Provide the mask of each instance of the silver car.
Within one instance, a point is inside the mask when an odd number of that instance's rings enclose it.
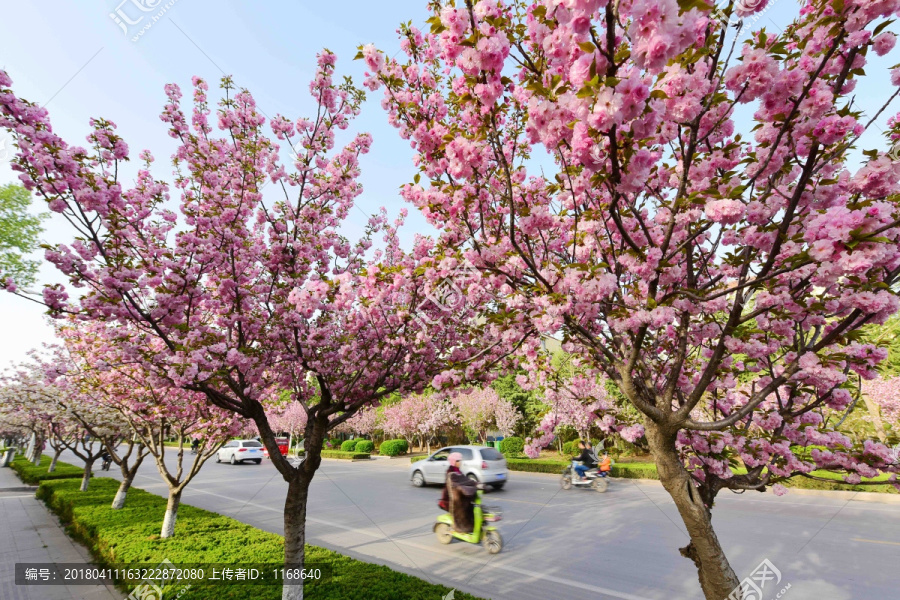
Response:
[[[254,461],[257,465],[261,463],[264,456],[263,450],[263,446],[259,441],[253,440],[232,440],[227,443],[217,451],[216,462],[228,461],[232,464],[242,463],[245,461]]]
[[[448,467],[447,459],[450,453],[455,452],[462,454],[460,469],[464,475],[478,482],[489,484],[496,489],[501,489],[508,478],[508,473],[506,460],[500,452],[493,448],[482,446],[467,445],[463,446],[453,446],[442,448],[427,458],[412,464],[410,468],[410,478],[413,485],[419,487],[429,484],[444,484]]]

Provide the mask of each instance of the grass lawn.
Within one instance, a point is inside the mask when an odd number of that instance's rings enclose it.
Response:
[[[167,500],[138,488],[130,489],[124,509],[112,510],[110,504],[119,484],[115,479],[97,477],[87,492],[78,492],[78,480],[44,481],[37,494],[66,523],[69,534],[86,544],[100,564],[109,566],[127,564],[155,565],[166,559],[177,565],[204,563],[234,565],[257,564],[279,569],[283,559],[283,538],[221,515],[185,504],[180,506],[174,538],[162,539],[158,536]],[[450,589],[382,566],[359,561],[321,547],[306,545],[306,567],[318,567],[330,575],[329,580],[305,585],[305,597],[311,600],[435,600],[449,593]],[[195,582],[179,596],[179,600],[276,600],[281,598],[281,584],[257,584],[233,581],[229,582]],[[163,597],[174,597],[184,588],[185,584],[165,586]],[[455,598],[459,600],[479,600],[474,596],[456,591]]]

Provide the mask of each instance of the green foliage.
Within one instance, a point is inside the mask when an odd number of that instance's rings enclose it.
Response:
[[[516,381],[516,376],[525,372],[511,373],[496,379],[491,386],[501,398],[506,400],[513,404],[522,417],[516,427],[517,432],[526,434],[536,429],[544,412],[547,408],[541,401],[540,397],[536,392],[524,390]]]
[[[882,325],[869,325],[863,329],[864,335],[862,342],[871,343],[888,350],[888,357],[880,363],[878,369],[882,376],[888,378],[900,375],[900,312],[890,318]]]
[[[37,249],[39,242],[39,237],[43,230],[41,223],[46,218],[46,214],[35,216],[30,213],[31,195],[22,185],[8,184],[0,187],[0,282],[10,277],[19,287],[34,283],[39,261],[26,259],[26,255]]]
[[[560,474],[570,462],[553,459],[529,459],[507,458],[507,468],[512,471],[517,471]]]
[[[832,491],[839,490],[865,492],[897,493],[892,485],[853,485],[840,482],[840,475],[823,471],[814,471],[812,475],[825,478],[834,479],[834,483],[814,480],[798,476],[782,482],[784,486],[800,489],[828,490]],[[560,474],[570,462],[554,459],[529,459],[507,458],[508,470],[516,471]],[[641,462],[615,463],[611,469],[611,476],[619,478],[648,479],[655,480],[659,479],[655,463]],[[736,473],[747,472],[741,469],[735,469]],[[879,478],[886,479],[887,475]]]
[[[370,440],[361,439],[356,441],[356,444],[354,450],[357,452],[369,453],[369,454],[373,453],[375,448],[374,443]]]
[[[564,443],[562,447],[562,453],[567,455],[574,456],[579,454],[578,444],[578,440],[573,440]]]
[[[48,469],[52,459],[45,454],[41,457],[39,465],[34,465],[22,456],[16,457],[12,462],[10,466],[18,475],[21,480],[27,484],[36,484],[41,481],[50,480],[76,478],[82,478],[84,472],[83,468],[60,461],[57,462],[54,472],[48,474]]]
[[[523,439],[519,437],[511,436],[500,441],[500,447],[499,449],[502,454],[509,456],[519,455],[523,453],[525,444]]]
[[[250,563],[280,565],[283,561],[283,538],[218,514],[188,505],[181,505],[175,537],[160,540],[157,535],[167,500],[134,487],[130,490],[128,502],[123,509],[113,510],[109,507],[119,482],[108,478],[96,478],[88,492],[78,492],[78,482],[71,480],[44,482],[38,490],[38,496],[69,525],[67,530],[87,545],[100,565],[131,563],[156,564],[167,558],[176,564],[203,563]],[[320,547],[306,545],[306,565],[330,566],[331,581],[305,585],[305,597],[311,600],[392,600],[396,598],[427,600],[443,597],[450,591],[447,587],[431,584],[415,577],[394,571],[384,566],[362,562]],[[178,600],[246,600],[279,600],[282,588],[278,585],[204,582],[192,584]],[[171,585],[164,588],[163,598],[174,598],[183,586]],[[464,600],[478,600],[473,596],[457,591],[454,598]]]
[[[418,456],[410,457],[410,462],[411,464],[428,458],[428,456],[424,455],[420,456]]]
[[[382,443],[380,447],[380,454],[387,456],[399,456],[408,452],[408,441],[401,439],[396,439],[392,440],[387,440]]]
[[[357,459],[370,459],[370,454],[368,453],[352,451],[332,450],[323,450],[321,453],[321,458],[344,459],[350,460]]]
[[[355,448],[358,441],[359,440],[354,439],[350,440],[346,440],[340,444],[340,450],[346,452],[352,452]]]

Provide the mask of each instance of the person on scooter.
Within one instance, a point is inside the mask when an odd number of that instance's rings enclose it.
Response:
[[[448,457],[449,468],[446,475],[445,486],[448,492],[450,514],[453,520],[454,529],[461,533],[471,533],[474,529],[474,511],[473,500],[477,493],[477,482],[468,479],[459,469],[459,464],[462,459],[461,453],[453,452]]]
[[[449,481],[446,481],[446,477],[451,473],[461,473],[458,464],[450,464],[450,465],[445,476],[445,485],[442,491],[442,496],[438,503],[439,507],[443,510],[449,512],[449,494],[450,488]],[[454,453],[448,456],[448,464],[450,461],[450,457],[454,454],[460,454],[458,453]]]
[[[581,453],[573,460],[581,462],[574,466],[575,470],[581,481],[585,481],[585,473],[596,465],[591,455],[592,454],[586,446],[585,442],[579,439],[578,446]]]
[[[102,463],[100,468],[105,471],[109,470],[112,460],[112,458],[108,451],[104,451],[101,455],[101,459]]]
[[[602,475],[609,475],[613,462],[608,453],[604,452],[602,457],[599,463],[599,470]]]

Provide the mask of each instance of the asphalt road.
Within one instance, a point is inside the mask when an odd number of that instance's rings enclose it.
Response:
[[[485,504],[502,506],[504,518],[499,524],[504,540],[503,552],[491,557],[482,547],[455,541],[447,547],[439,544],[431,529],[438,513],[439,487],[414,488],[408,483],[408,459],[357,462],[324,460],[312,484],[306,541],[487,598],[508,600],[588,598],[602,600],[690,600],[701,597],[693,565],[676,551],[689,540],[674,505],[658,483],[613,479],[606,494],[580,489],[560,490],[557,476],[512,472],[505,490],[485,494]],[[721,493],[714,509],[714,525],[738,577],[748,577],[765,558],[780,572],[781,582],[767,581],[761,600],[770,600],[789,585],[780,597],[789,600],[880,600],[900,597],[900,504],[880,504],[790,493],[783,497],[758,493],[738,495]],[[207,464],[185,491],[182,502],[215,511],[269,531],[282,533],[282,507],[287,485],[267,459],[260,465]],[[134,485],[164,496],[167,490],[151,460],[144,463]],[[80,465],[78,458],[64,454],[62,460]],[[119,478],[114,465],[107,475]]]

